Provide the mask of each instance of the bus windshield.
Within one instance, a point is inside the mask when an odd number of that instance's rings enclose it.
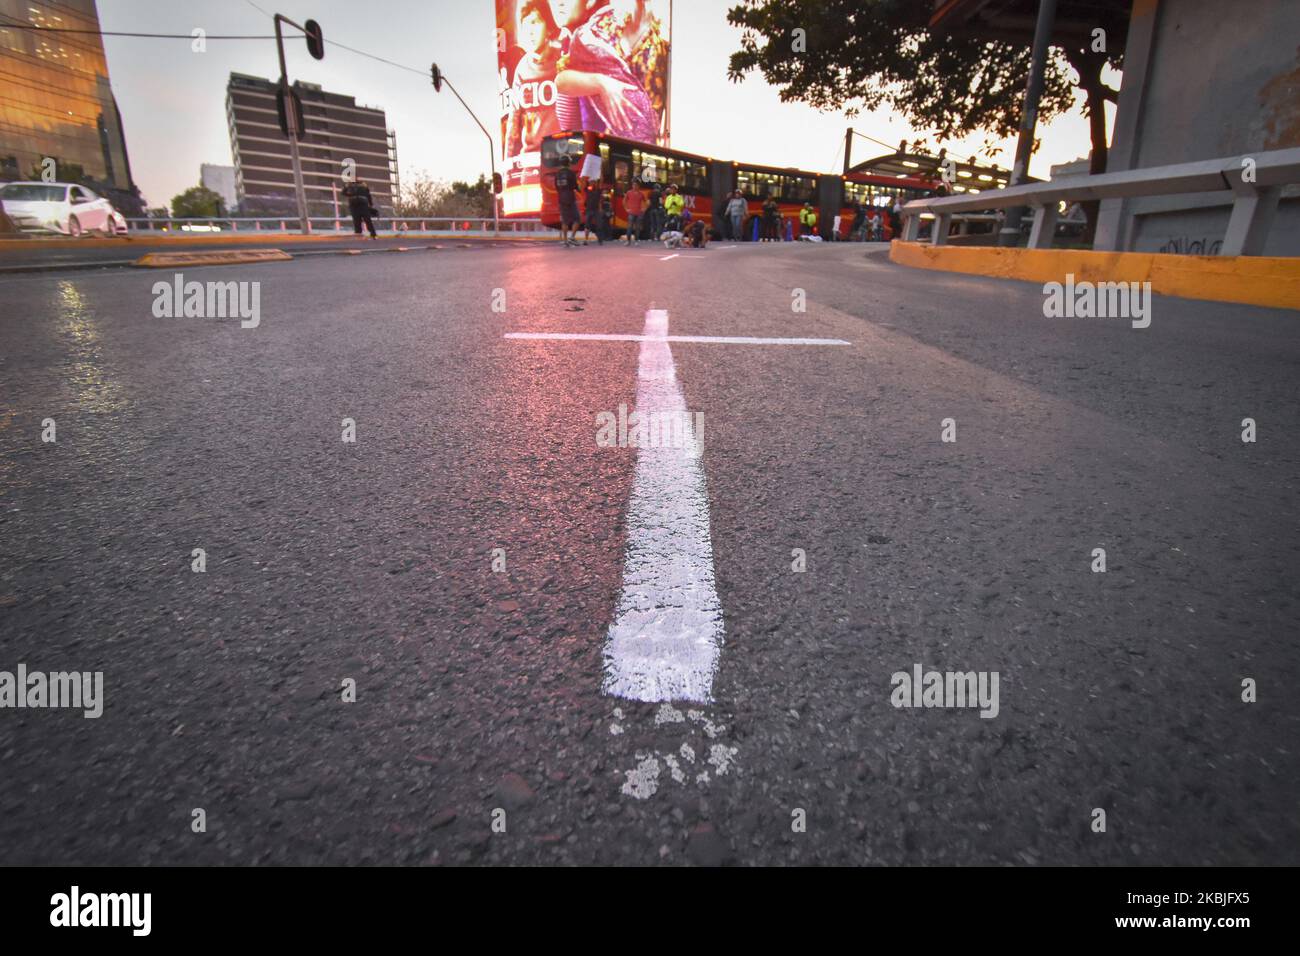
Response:
[[[558,168],[561,164],[560,159],[564,156],[569,156],[573,164],[580,165],[583,157],[583,140],[581,136],[575,136],[565,139],[558,139],[552,138],[544,140],[541,147],[541,157],[542,165],[549,168]]]

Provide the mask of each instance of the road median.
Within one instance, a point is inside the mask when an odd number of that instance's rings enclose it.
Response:
[[[149,253],[136,260],[133,264],[138,267],[149,268],[172,268],[211,265],[229,265],[292,260],[292,256],[282,250],[276,249],[235,250]]]

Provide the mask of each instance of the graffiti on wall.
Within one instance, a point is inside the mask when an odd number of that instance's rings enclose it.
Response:
[[[1190,255],[1218,255],[1222,245],[1222,239],[1210,239],[1203,237],[1196,239],[1186,236],[1171,237],[1157,249],[1158,253],[1166,253]]]

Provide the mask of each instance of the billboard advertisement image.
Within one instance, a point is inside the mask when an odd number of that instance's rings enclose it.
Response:
[[[503,208],[507,215],[525,215],[541,209],[540,150],[542,140],[556,132],[585,130],[626,137],[660,145],[668,145],[668,119],[671,0],[495,0],[496,12],[501,150],[504,173]]]

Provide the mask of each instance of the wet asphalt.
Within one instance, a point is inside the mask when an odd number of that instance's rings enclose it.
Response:
[[[1156,297],[1147,330],[1120,319],[1045,319],[1040,286],[903,268],[863,245],[715,246],[669,258],[661,246],[561,248],[528,243],[183,270],[187,279],[260,282],[260,321],[154,318],[154,270],[79,271],[0,278],[0,669],[103,671],[104,716],[91,720],[69,710],[0,709],[0,863],[81,864],[657,864],[1294,864],[1300,856],[1300,721],[1300,318],[1293,312]],[[640,333],[649,308],[667,309],[672,335],[845,338],[844,348],[677,343],[671,347],[688,408],[704,413],[703,461],[725,640],[711,704],[644,705],[601,695],[602,647],[619,595],[636,449],[597,447],[595,415],[636,401],[636,342],[504,340],[506,331]],[[999,673],[999,711],[891,706],[892,674],[927,669]],[[1257,442],[1240,440],[1245,417],[1257,420]],[[1106,573],[1093,573],[1094,548],[1106,549]]]

